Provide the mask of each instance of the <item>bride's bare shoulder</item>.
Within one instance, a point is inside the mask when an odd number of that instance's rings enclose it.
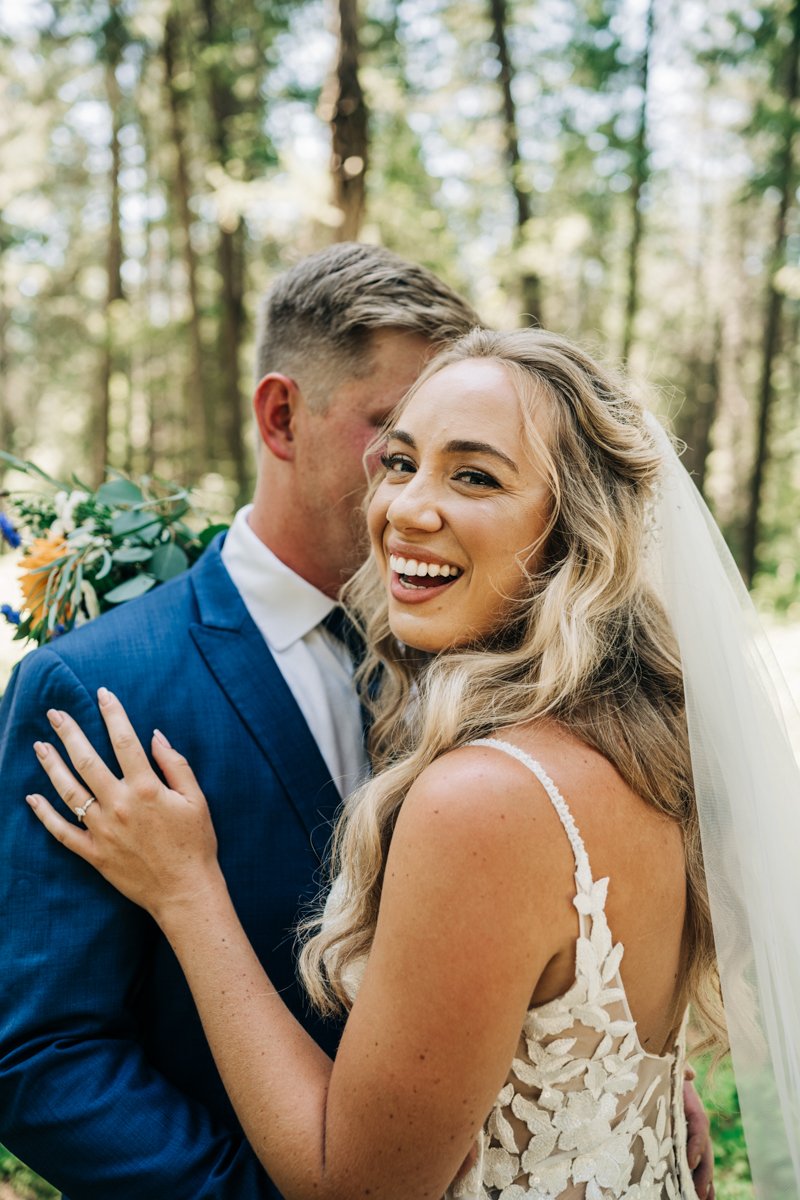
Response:
[[[540,783],[523,764],[489,746],[465,745],[441,755],[418,776],[403,801],[394,828],[386,868],[383,898],[393,912],[416,906],[423,891],[431,919],[463,907],[465,894],[470,893],[470,919],[484,937],[496,936],[502,928],[505,942],[530,965],[530,979],[536,980],[565,937],[574,935],[571,905],[563,905],[564,882],[575,874],[572,852],[551,803]]]
[[[464,815],[472,807],[483,813],[493,812],[498,805],[502,808],[519,800],[529,799],[531,791],[537,784],[530,771],[519,762],[492,746],[470,743],[445,752],[428,765],[415,781],[407,799],[423,806],[433,801],[450,805]]]
[[[674,825],[651,805],[644,802],[610,760],[571,731],[553,722],[539,722],[500,731],[493,737],[536,761],[556,786],[585,834],[614,846],[619,832],[624,830],[627,842],[635,841],[637,831],[647,838],[666,825]],[[438,816],[450,811],[460,821],[473,821],[476,826],[499,820],[512,824],[520,836],[527,830],[540,838],[545,829],[557,830],[550,798],[527,764],[496,745],[468,744],[441,755],[424,770],[414,784],[406,801],[412,808],[434,806]],[[671,837],[680,837],[677,827]]]
[[[449,751],[436,758],[417,778],[405,798],[398,822],[398,830],[419,839],[441,838],[450,852],[459,843],[470,849],[480,844],[486,857],[496,852],[499,861],[508,869],[509,855],[523,859],[535,850],[539,855],[550,840],[554,839],[560,852],[565,849],[565,863],[569,867],[569,850],[562,835],[558,836],[559,822],[544,788],[524,763],[493,746],[468,744]]]

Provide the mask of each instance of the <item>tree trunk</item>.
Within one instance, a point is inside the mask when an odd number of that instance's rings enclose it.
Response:
[[[716,325],[713,353],[705,365],[699,389],[695,439],[695,460],[694,473],[695,481],[702,495],[706,498],[706,485],[708,462],[711,449],[711,435],[719,409],[722,348],[721,322]]]
[[[786,120],[786,132],[779,159],[779,177],[780,197],[775,220],[773,243],[770,261],[762,343],[762,358],[758,398],[756,445],[750,488],[748,512],[744,533],[743,570],[746,582],[751,586],[758,569],[758,546],[760,534],[760,519],[765,473],[769,455],[769,437],[774,396],[773,367],[779,350],[782,307],[782,295],[776,285],[776,278],[785,258],[787,235],[787,217],[794,193],[795,164],[794,159],[795,126],[794,113],[798,97],[800,57],[800,0],[796,0],[791,13],[792,42],[787,48],[787,66],[784,96]]]
[[[104,479],[109,456],[108,449],[110,425],[110,383],[115,358],[114,305],[124,299],[121,276],[122,252],[120,217],[120,190],[121,148],[119,134],[122,123],[120,91],[115,72],[116,62],[113,58],[106,62],[105,75],[107,98],[111,115],[111,164],[109,174],[109,192],[110,220],[106,259],[107,288],[106,293],[105,330],[101,354],[93,435],[92,474],[94,485],[98,486]]]
[[[342,214],[342,220],[335,232],[335,241],[353,241],[358,239],[366,207],[365,179],[368,160],[368,110],[359,77],[360,50],[358,0],[338,0],[338,55],[332,82],[332,99],[329,107],[332,144],[331,167],[334,202]]]
[[[716,320],[713,345],[704,352],[700,347],[687,363],[688,373],[685,404],[676,423],[676,433],[686,444],[686,450],[681,459],[701,493],[705,496],[708,459],[711,447],[711,434],[719,408],[720,396],[720,370],[722,350],[722,337],[721,322]]]
[[[211,459],[213,431],[213,407],[204,367],[204,354],[201,331],[201,318],[197,274],[197,258],[191,240],[192,216],[189,203],[191,191],[180,95],[175,82],[179,27],[178,15],[173,9],[166,16],[162,53],[175,167],[174,184],[180,231],[180,239],[190,304],[189,324],[190,342],[190,366],[186,407],[187,427],[193,431],[193,452],[188,457],[187,466],[192,477],[198,478]]]
[[[246,497],[249,473],[243,431],[244,421],[240,374],[240,350],[245,334],[244,281],[244,243],[241,217],[230,227],[219,226],[218,267],[220,275],[220,316],[218,350],[223,382],[219,411],[223,419],[221,448],[237,483],[237,502],[243,502]],[[220,164],[224,167],[228,160],[228,119],[236,113],[236,101],[217,66],[217,61],[214,56],[219,49],[215,0],[201,0],[205,23],[203,34],[206,47],[212,52],[208,69],[209,99],[212,116],[211,141]]]
[[[648,108],[651,49],[655,25],[655,0],[649,0],[646,22],[646,38],[641,60],[639,84],[641,91],[641,101],[638,127],[633,150],[633,178],[630,192],[631,212],[631,237],[628,262],[627,293],[624,317],[621,358],[627,363],[634,338],[635,326],[639,305],[639,270],[644,227],[642,208],[643,192],[649,178],[648,125]]]
[[[522,160],[520,155],[517,116],[513,90],[514,71],[506,36],[508,17],[506,0],[489,0],[489,14],[492,26],[492,39],[500,66],[499,81],[502,93],[504,136],[510,183],[516,207],[516,227],[514,243],[514,251],[518,254],[524,243],[527,224],[532,216],[529,192],[522,184]],[[519,282],[523,318],[530,324],[542,324],[541,283],[539,275],[523,266],[517,273]]]
[[[221,230],[218,255],[222,284],[222,316],[220,330],[220,353],[229,403],[226,407],[225,436],[225,449],[232,464],[237,486],[239,504],[245,501],[248,481],[245,443],[243,433],[243,407],[240,383],[240,349],[245,333],[243,238],[243,230],[240,220],[234,230]]]

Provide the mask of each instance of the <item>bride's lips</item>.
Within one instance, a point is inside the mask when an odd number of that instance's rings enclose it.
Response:
[[[392,571],[390,579],[390,590],[393,597],[405,604],[416,604],[421,603],[440,595],[457,581],[456,579],[447,580],[438,585],[419,587],[410,587],[404,584],[400,575]]]
[[[418,604],[440,595],[455,583],[463,574],[462,568],[441,558],[412,547],[401,546],[392,548],[387,554],[390,571],[390,590],[393,597],[404,604]]]

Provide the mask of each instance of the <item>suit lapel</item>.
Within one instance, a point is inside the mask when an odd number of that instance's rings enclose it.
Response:
[[[206,664],[281,781],[289,799],[308,832],[316,851],[322,855],[330,837],[328,821],[340,798],[315,741],[290,690],[224,566],[220,557],[221,539],[210,546],[191,574],[201,620],[190,627],[190,634]]]

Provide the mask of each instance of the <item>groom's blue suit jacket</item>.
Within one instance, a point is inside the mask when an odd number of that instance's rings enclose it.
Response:
[[[271,978],[314,1037],[332,1054],[339,1030],[312,1017],[295,978],[293,926],[301,906],[319,890],[320,866],[339,797],[302,715],[222,563],[218,540],[189,573],[25,657],[12,678],[0,715],[0,1141],[73,1200],[257,1200],[278,1196],[243,1137],[217,1075],[181,971],[152,920],[45,832],[23,801],[26,793],[37,790],[55,798],[31,748],[35,739],[54,740],[44,712],[51,706],[69,711],[108,760],[111,752],[95,703],[96,688],[105,684],[120,697],[146,746],[156,726],[192,763],[211,806],[222,865],[239,916]]]

